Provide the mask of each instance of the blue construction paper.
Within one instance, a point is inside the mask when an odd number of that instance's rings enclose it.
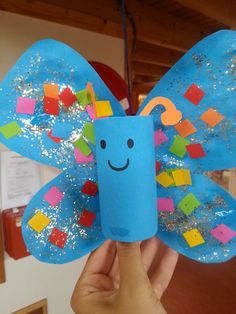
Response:
[[[157,231],[156,185],[155,180],[155,165],[153,116],[143,117],[139,117],[119,117],[107,118],[95,121],[96,158],[97,158],[98,177],[100,208],[102,231],[105,236],[110,239],[127,242],[143,240],[152,237]],[[101,148],[101,141],[106,141],[106,148]],[[129,148],[128,145],[129,141],[133,141],[133,146]]]
[[[211,35],[203,39],[192,48],[170,69],[152,90],[143,103],[139,111],[140,112],[151,99],[157,96],[161,96],[169,98],[183,114],[183,119],[189,119],[198,131],[187,138],[197,143],[201,143],[206,153],[206,157],[197,159],[190,159],[187,153],[181,161],[184,165],[184,167],[201,173],[206,170],[210,171],[236,167],[236,147],[235,132],[232,132],[236,126],[235,97],[236,99],[235,76],[236,32],[229,30],[222,30]],[[215,127],[213,133],[212,129],[207,127],[206,123],[200,120],[200,116],[209,108],[214,108],[224,116],[224,120]],[[184,97],[186,91],[193,83],[200,87],[206,93],[197,107]],[[166,167],[173,163],[177,164],[180,159],[171,155],[168,151],[169,147],[167,145],[156,148],[156,159],[162,161]],[[163,126],[160,120],[160,113],[164,109],[160,107],[153,111],[156,130],[161,127],[164,131],[168,138],[173,139],[174,135],[178,134],[174,127],[167,127]]]
[[[57,177],[42,188],[33,198],[27,208],[22,221],[22,231],[24,240],[30,253],[40,261],[49,263],[60,264],[72,261],[84,255],[97,248],[105,239],[101,232],[100,216],[98,202],[98,197],[91,198],[81,193],[81,189],[88,178],[93,181],[97,181],[95,167],[85,167],[78,165],[63,172]],[[38,210],[51,219],[51,223],[41,233],[37,233],[28,225],[28,221],[34,216]],[[61,191],[65,194],[64,199],[57,206],[52,208],[43,196],[52,186],[56,186]],[[54,227],[67,233],[68,236],[66,244],[63,250],[47,241],[53,228]],[[78,220],[84,208],[96,213],[96,218],[92,226],[88,228],[79,225]]]
[[[194,174],[192,176],[193,186],[186,186],[184,190],[180,188],[172,188],[166,189],[162,188],[158,188],[158,196],[165,198],[172,197],[176,205],[174,213],[159,214],[159,226],[157,235],[164,243],[178,252],[195,260],[205,263],[216,263],[223,262],[228,260],[236,255],[236,236],[228,243],[224,245],[212,237],[209,231],[222,223],[236,231],[236,203],[235,199],[222,188],[206,176],[204,175]],[[187,216],[176,206],[187,193],[192,192],[197,199],[201,202],[201,205],[188,216]],[[182,233],[195,228],[198,229],[202,235],[205,241],[205,244],[191,248],[187,244],[182,235]]]
[[[224,262],[236,255],[235,238],[225,244],[220,243],[211,234],[211,230],[223,223],[236,232],[236,204],[234,199],[226,192],[204,175],[205,170],[215,170],[236,167],[236,144],[235,133],[236,125],[235,96],[235,68],[236,32],[227,30],[218,32],[207,37],[192,48],[163,78],[147,97],[140,109],[144,108],[153,97],[162,96],[169,98],[183,114],[183,119],[189,119],[198,131],[186,138],[192,143],[200,143],[206,153],[205,158],[191,159],[186,153],[183,160],[169,153],[169,145],[166,143],[155,148],[155,159],[162,163],[162,169],[190,169],[193,186],[163,188],[153,180],[153,162],[154,137],[151,131],[151,118],[131,117],[124,117],[123,109],[88,63],[75,51],[62,43],[52,40],[43,40],[33,45],[19,60],[0,84],[0,127],[15,120],[20,126],[23,132],[7,140],[0,133],[0,141],[11,149],[28,157],[63,170],[61,174],[37,193],[28,206],[23,218],[22,229],[25,242],[31,254],[42,261],[52,263],[65,263],[80,257],[98,247],[106,237],[124,241],[142,240],[154,234],[175,250],[197,261],[208,263]],[[87,83],[91,83],[99,100],[109,100],[115,117],[102,119],[95,122],[96,139],[102,135],[114,145],[107,145],[105,150],[101,150],[98,142],[96,149],[91,147],[95,162],[77,165],[75,160],[73,143],[81,135],[84,124],[91,120],[86,112],[75,102],[66,112],[61,108],[59,118],[43,113],[43,83],[57,83],[60,90],[69,85],[74,92],[85,89]],[[25,95],[37,100],[37,105],[33,116],[20,115],[15,112],[17,99]],[[171,144],[177,132],[173,126],[163,126],[159,115],[165,110],[161,105],[151,112],[155,130],[161,129],[168,137]],[[177,206],[181,199],[189,192],[193,193],[202,204],[187,217]],[[39,234],[27,224],[38,210],[51,219],[51,223]],[[209,128],[199,117],[210,108],[216,109],[225,118],[214,128]],[[174,213],[159,212],[158,230],[156,234],[157,222],[156,197],[171,197],[175,205]],[[42,197],[52,186],[56,186],[64,195],[63,199],[54,209]],[[67,234],[67,241],[63,250],[47,241],[54,226]],[[198,229],[206,243],[194,247],[189,247],[182,234],[194,228]],[[193,83],[203,90],[205,94],[197,106],[184,97],[185,92]],[[79,225],[78,221],[84,209],[96,213],[96,219],[90,228]],[[106,168],[106,156],[113,162],[116,167],[121,167],[123,162],[130,158],[130,167],[127,172],[111,173]],[[98,183],[99,193],[94,197],[89,197],[81,192],[82,187],[88,179]],[[56,126],[57,135],[62,134],[67,138],[58,144],[54,143],[45,135]],[[128,148],[127,143],[128,132],[135,139],[133,148]],[[66,124],[71,127],[70,135]],[[153,199],[155,193],[155,214]]]
[[[95,92],[99,100],[109,100],[113,111],[115,115],[123,115],[125,114],[121,106],[93,68],[80,54],[70,47],[63,43],[50,39],[46,39],[37,42],[24,53],[4,78],[0,85],[0,101],[1,107],[0,122],[0,126],[8,123],[14,120],[18,122],[23,131],[21,135],[7,140],[0,134],[0,142],[18,153],[27,157],[57,168],[63,169],[75,166],[75,159],[69,144],[70,140],[62,145],[60,144],[55,152],[54,146],[47,146],[46,151],[43,142],[42,135],[39,131],[43,130],[48,131],[57,123],[65,123],[65,133],[68,135],[66,124],[69,124],[74,133],[79,134],[86,120],[90,120],[86,111],[79,109],[76,103],[71,106],[66,113],[62,105],[59,117],[50,115],[44,113],[43,99],[44,93],[44,83],[51,83],[58,84],[60,91],[68,86],[75,92],[85,89],[88,82],[92,83]],[[16,105],[18,97],[25,96],[38,100],[34,115],[26,117],[16,113]],[[60,133],[64,133],[62,129]]]

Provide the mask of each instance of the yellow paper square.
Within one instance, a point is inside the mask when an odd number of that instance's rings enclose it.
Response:
[[[39,233],[48,226],[48,225],[51,221],[47,216],[40,212],[38,212],[28,221],[28,225],[34,230]]]
[[[156,175],[156,181],[164,187],[166,188],[173,184],[174,182],[170,175],[169,175],[165,172],[160,173],[157,177]]]
[[[180,169],[172,171],[172,175],[174,179],[175,185],[178,186],[188,185],[192,185],[191,175],[190,170],[186,169]]]
[[[111,109],[110,101],[95,101],[95,109],[96,117],[103,117],[112,116],[113,114],[112,107]]]
[[[190,247],[194,247],[202,244],[206,242],[205,241],[202,236],[200,232],[196,228],[189,231],[183,233],[183,236]]]
[[[48,97],[56,99],[59,99],[59,89],[57,84],[44,84],[44,94],[47,98]]]

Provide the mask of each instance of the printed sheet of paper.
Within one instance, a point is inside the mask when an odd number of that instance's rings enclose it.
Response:
[[[32,197],[37,192],[41,185],[40,174],[40,166],[35,162],[19,155],[13,152],[1,152],[1,163],[0,167],[1,179],[1,209],[4,209],[27,205]]]

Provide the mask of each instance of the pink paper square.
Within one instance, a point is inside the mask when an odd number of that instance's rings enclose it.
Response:
[[[75,158],[77,163],[86,163],[93,162],[94,160],[94,158],[92,154],[88,155],[90,156],[85,156],[76,148],[75,147],[74,152]]]
[[[174,203],[172,198],[158,198],[157,201],[157,205],[158,211],[162,211],[173,212],[174,210]]]
[[[159,130],[155,131],[154,136],[155,147],[156,146],[158,146],[163,143],[167,141],[168,139],[168,138],[165,134],[160,128]]]
[[[36,103],[36,99],[27,98],[23,97],[19,97],[17,100],[16,111],[17,113],[28,114],[33,115],[35,110]]]
[[[86,110],[89,116],[93,121],[94,119],[95,121],[96,117],[94,109],[94,106],[92,105],[87,105],[86,108]]]
[[[224,244],[228,243],[232,238],[236,236],[236,232],[231,229],[227,226],[223,224],[220,224],[215,228],[210,231],[211,235],[217,239],[219,241]]]
[[[44,196],[44,198],[50,205],[54,207],[58,205],[58,204],[64,197],[63,193],[56,187],[54,186],[52,187],[48,190]]]

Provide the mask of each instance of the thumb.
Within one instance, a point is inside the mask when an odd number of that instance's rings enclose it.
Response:
[[[130,288],[136,288],[137,286],[137,282],[141,283],[142,282],[149,282],[148,277],[144,269],[142,262],[141,256],[140,243],[138,242],[131,243],[117,242],[117,252],[119,265],[120,277],[120,285],[123,286],[127,286]]]

